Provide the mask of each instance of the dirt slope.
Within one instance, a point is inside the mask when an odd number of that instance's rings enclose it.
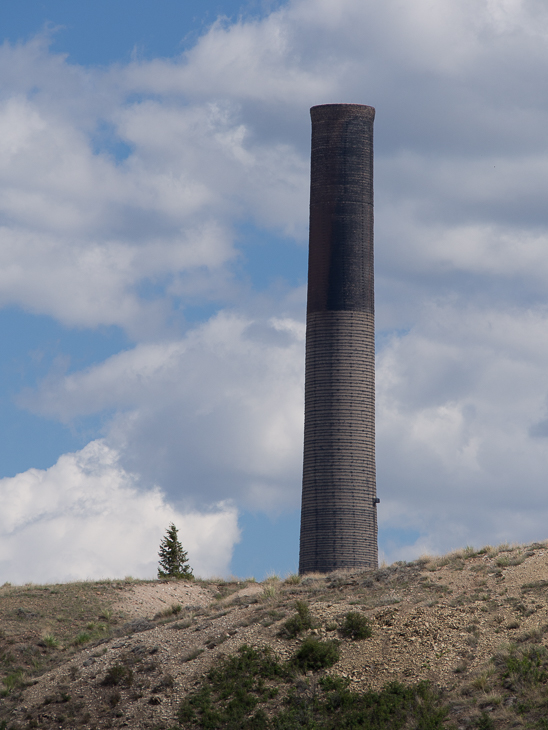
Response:
[[[408,685],[424,679],[444,689],[450,710],[447,727],[477,727],[478,717],[492,717],[496,727],[528,727],[512,709],[517,691],[496,686],[491,657],[511,643],[547,646],[548,608],[548,543],[536,543],[530,546],[464,551],[440,558],[422,560],[359,573],[337,573],[261,583],[125,581],[0,588],[0,673],[4,687],[0,717],[8,728],[169,728],[176,725],[176,713],[184,697],[224,655],[235,653],[243,643],[255,647],[270,646],[280,659],[289,659],[300,645],[303,635],[290,639],[279,637],[280,628],[295,611],[295,601],[307,601],[317,626],[308,632],[320,638],[339,638],[341,658],[332,668],[321,671],[349,678],[352,690],[380,689],[394,678]],[[340,638],[339,628],[349,610],[368,616],[374,629],[371,638],[360,642]]]

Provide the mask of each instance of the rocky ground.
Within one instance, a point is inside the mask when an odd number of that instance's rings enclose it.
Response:
[[[528,546],[468,549],[440,558],[426,558],[373,571],[269,579],[263,583],[231,581],[149,582],[131,580],[0,588],[0,676],[3,682],[0,728],[164,728],[179,727],[176,714],[184,698],[202,684],[208,671],[244,644],[257,648],[269,646],[280,660],[289,661],[307,635],[339,642],[340,659],[331,667],[302,678],[308,685],[327,673],[347,678],[353,691],[379,690],[395,679],[408,686],[424,680],[441,689],[449,713],[443,727],[466,728],[542,727],[542,699],[533,707],[529,689],[500,670],[502,658],[530,647],[546,647],[548,634],[548,542]],[[370,620],[373,636],[359,642],[341,636],[340,629],[348,612],[358,612]],[[308,604],[314,626],[293,637],[283,636],[283,626],[295,613],[297,602]],[[547,672],[541,658],[535,681],[546,695]],[[526,708],[521,699],[521,690],[529,692]]]

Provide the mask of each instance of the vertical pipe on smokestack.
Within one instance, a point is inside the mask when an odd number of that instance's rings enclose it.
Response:
[[[373,218],[373,134],[374,108],[356,104],[328,104],[311,108],[312,130],[309,259],[306,348],[304,453],[299,572],[327,572],[342,568],[378,567],[376,503],[375,434]]]

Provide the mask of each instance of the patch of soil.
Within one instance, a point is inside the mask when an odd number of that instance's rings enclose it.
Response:
[[[173,606],[203,606],[211,603],[214,597],[212,590],[198,583],[187,581],[160,581],[153,583],[140,583],[128,588],[113,605],[114,610],[130,618],[153,618],[156,614],[160,613]]]

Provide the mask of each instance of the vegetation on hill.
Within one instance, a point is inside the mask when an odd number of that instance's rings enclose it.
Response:
[[[425,681],[411,688],[394,681],[380,692],[355,693],[349,689],[350,680],[333,675],[321,676],[318,681],[308,682],[295,673],[295,666],[300,666],[297,658],[286,664],[279,662],[268,647],[258,650],[245,645],[239,648],[238,655],[226,658],[220,666],[211,670],[199,690],[192,692],[182,704],[178,713],[179,727],[208,729],[221,728],[248,728],[252,730],[337,730],[341,728],[364,728],[376,730],[405,727],[411,723],[425,730],[442,730],[447,711],[441,702],[439,693],[433,691]],[[334,664],[338,657],[329,653],[333,647],[314,639],[306,639],[301,647],[308,647],[307,656],[314,659],[313,666],[306,667],[316,671]]]
[[[190,580],[194,579],[193,571],[189,564],[188,555],[184,550],[178,538],[178,530],[175,525],[171,523],[161,541],[159,551],[159,559],[158,578],[162,579],[169,578]]]
[[[294,730],[366,729],[371,730],[494,730],[515,728],[548,730],[548,543],[536,543],[530,546],[466,549],[450,555],[397,564],[374,571],[288,577],[284,582],[273,576],[260,585],[252,581],[106,581],[45,586],[0,586],[0,730],[69,728],[94,729],[120,727],[161,730]]]

